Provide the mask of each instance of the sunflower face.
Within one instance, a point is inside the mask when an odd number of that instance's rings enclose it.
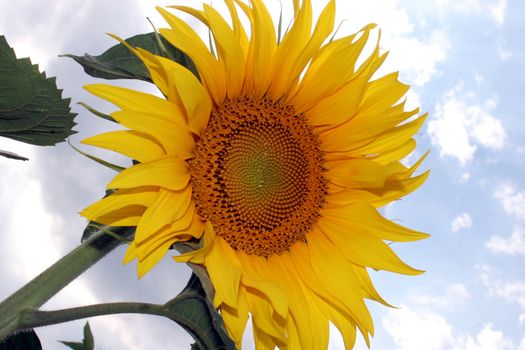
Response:
[[[278,103],[267,97],[260,99],[242,97],[227,102],[213,111],[207,128],[196,146],[195,156],[190,162],[194,195],[198,212],[203,220],[211,222],[216,231],[233,249],[247,254],[267,257],[288,251],[296,241],[305,241],[305,235],[316,221],[326,193],[326,182],[324,178],[323,161],[318,139],[302,115],[295,114],[292,107]]]
[[[120,173],[107,186],[116,192],[82,211],[83,216],[106,225],[138,227],[123,261],[138,260],[138,273],[141,277],[163,257],[174,243],[201,238],[202,248],[173,258],[177,261],[201,264],[207,269],[215,289],[214,305],[219,309],[228,332],[240,349],[246,323],[251,315],[256,349],[322,349],[328,347],[328,326],[330,321],[341,331],[347,348],[352,348],[358,329],[367,342],[373,333],[373,322],[363,299],[370,299],[388,305],[373,287],[367,268],[412,275],[421,273],[399,259],[388,243],[414,241],[428,236],[396,224],[382,217],[376,209],[406,195],[421,186],[428,174],[414,175],[424,156],[409,168],[399,162],[415,149],[414,135],[426,119],[415,110],[406,112],[403,99],[409,87],[399,82],[397,73],[371,78],[386,58],[378,46],[364,59],[359,60],[375,26],[370,24],[354,35],[330,40],[334,27],[335,1],[329,1],[314,25],[310,0],[294,0],[294,20],[280,41],[270,15],[261,0],[243,1],[224,0],[230,12],[231,24],[209,5],[200,10],[174,6],[203,22],[212,34],[217,54],[210,50],[191,27],[169,11],[159,8],[170,27],[159,32],[193,59],[201,80],[181,65],[138,48],[129,48],[143,61],[164,98],[108,85],[92,85],[85,88],[121,108],[111,116],[127,129],[90,137],[82,142],[115,151],[139,162]],[[250,28],[242,27],[241,14],[250,22]]]

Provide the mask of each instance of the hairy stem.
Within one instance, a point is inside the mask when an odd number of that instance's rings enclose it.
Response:
[[[76,278],[106,255],[122,243],[122,242],[110,236],[101,229],[76,248],[2,302],[0,304],[0,340],[17,331],[23,329],[19,323],[19,317],[22,310],[33,309],[37,309],[41,306]],[[128,239],[134,232],[129,228],[112,228],[113,232]]]
[[[44,326],[67,322],[90,317],[116,314],[129,313],[147,314],[163,316],[167,315],[166,309],[163,305],[133,302],[119,302],[115,303],[98,304],[59,310],[49,311],[43,311],[26,309],[21,312],[18,319],[19,325],[22,329],[39,327]]]

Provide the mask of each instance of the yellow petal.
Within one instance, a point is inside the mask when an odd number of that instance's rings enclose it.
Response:
[[[373,323],[369,312],[363,300],[363,296],[359,286],[357,277],[353,269],[349,269],[345,258],[333,244],[318,230],[307,235],[307,241],[308,249],[313,269],[323,285],[337,295],[338,299],[351,307],[346,309],[352,316],[356,323],[366,330],[373,330]],[[365,252],[370,255],[370,250]]]
[[[207,125],[212,106],[212,101],[207,91],[190,70],[174,61],[163,57],[154,55],[144,50],[139,48],[138,51],[142,56],[147,57],[151,60],[156,62],[162,69],[166,77],[166,84],[174,89],[173,96],[176,102],[184,112],[187,119],[186,121],[190,130],[200,136]]]
[[[399,174],[394,177],[401,179],[408,179],[412,177],[414,173],[419,167],[429,154],[431,150],[426,150],[428,151],[424,153],[406,172]]]
[[[410,139],[398,148],[397,148],[388,152],[381,153],[380,155],[373,157],[374,160],[383,164],[398,161],[406,157],[415,150],[417,144],[414,139]]]
[[[158,197],[146,210],[137,227],[135,235],[135,241],[139,244],[150,235],[166,225],[169,225],[183,216],[188,209],[190,204],[192,192],[192,187],[188,185],[185,189],[178,191],[171,191],[164,189],[160,189]]]
[[[206,14],[202,11],[193,8],[188,6],[175,5],[173,6],[168,6],[166,7],[177,9],[191,15],[199,20],[204,24],[209,27],[209,23]]]
[[[170,156],[166,156],[150,162],[141,163],[124,170],[113,178],[107,187],[108,189],[129,188],[144,186],[157,186],[175,191],[183,189],[189,182],[190,176],[186,162],[176,157]]]
[[[205,12],[209,22],[209,26],[214,36],[219,57],[225,67],[227,78],[227,94],[230,99],[237,98],[240,94],[243,86],[246,62],[243,50],[234,31],[229,26],[222,16],[214,9],[208,5],[204,5]]]
[[[124,126],[147,134],[158,141],[164,147],[166,154],[176,154],[187,159],[192,156],[194,148],[194,141],[186,123],[175,116],[168,118],[160,114],[148,113],[125,110],[112,113],[112,117]]]
[[[276,48],[276,38],[275,29],[271,17],[264,4],[261,0],[252,0],[252,7],[251,9],[244,5],[244,7],[240,1],[236,1],[240,6],[249,18],[251,22],[251,38],[247,58],[244,91],[247,94],[252,94],[256,96],[262,96],[266,93],[271,82],[272,73],[274,68],[273,59]]]
[[[242,285],[239,294],[239,300],[237,308],[234,308],[227,305],[223,304],[220,309],[222,318],[224,322],[225,327],[228,333],[234,342],[235,342],[237,350],[242,348],[242,340],[246,325],[249,318],[248,310],[248,306],[246,298],[246,289],[245,291]]]
[[[146,208],[141,205],[131,205],[125,207],[114,210],[101,215],[96,218],[96,222],[106,225],[111,226],[136,226],[138,223]]]
[[[325,147],[333,149],[332,143],[338,143],[337,138],[344,138],[345,149],[356,148],[369,145],[375,142],[383,133],[391,131],[393,128],[409,119],[418,113],[418,109],[411,111],[403,112],[404,103],[393,107],[389,107],[374,114],[365,114],[369,112],[357,111],[351,119],[341,125],[336,127],[322,129],[321,138],[326,141]]]
[[[228,244],[221,237],[216,237],[212,245],[212,248],[206,258],[206,266],[216,292],[216,297],[228,305],[234,308],[238,308],[239,299],[238,295],[239,289],[239,285],[242,273],[242,269],[236,254]],[[217,308],[219,305],[215,305]]]
[[[331,243],[328,245],[337,250],[336,247],[341,251],[348,260],[357,265],[409,275],[417,275],[422,273],[423,271],[415,269],[409,266],[400,259],[387,244],[377,237],[362,230],[356,230],[351,221],[346,219],[335,218],[318,221],[318,226]],[[322,239],[317,239],[318,243]],[[313,247],[315,245],[308,245]]]
[[[202,248],[195,250],[190,251],[186,253],[175,256],[173,256],[173,259],[178,262],[182,262],[187,263],[189,262],[197,264],[204,265],[207,257],[210,253],[213,248],[213,244],[216,236],[211,225],[211,223],[207,222],[206,225],[205,233],[203,237],[203,244]]]
[[[247,295],[247,299],[250,311],[254,325],[256,326],[270,336],[284,342],[286,333],[284,328],[279,327],[277,323],[273,322],[272,311],[273,311],[271,306],[267,299],[256,293],[251,293],[248,291]]]
[[[143,210],[153,202],[157,196],[157,190],[149,188],[139,189],[137,191],[133,191],[119,190],[112,194],[94,203],[83,210],[80,214],[90,220],[95,221],[100,217],[110,213],[113,211],[127,207],[134,206],[139,206],[144,207]],[[133,211],[134,214],[137,211]]]
[[[331,304],[320,298],[317,298],[316,301],[318,305],[321,310],[326,316],[337,328],[341,334],[343,338],[345,346],[345,349],[353,349],[355,344],[356,336],[356,324],[352,319],[348,319],[346,315],[335,308]],[[366,332],[363,336],[369,347],[368,334]]]
[[[158,62],[150,58],[155,55],[149,53],[146,55],[142,53],[136,48],[132,46],[127,42],[116,35],[109,33],[110,36],[117,40],[127,48],[141,60],[148,70],[151,78],[153,82],[170,101],[174,101],[173,96],[173,92],[174,88],[168,83],[167,74],[158,63]]]
[[[134,242],[131,242],[128,246],[122,262],[123,264],[127,264],[136,258],[138,253],[138,250]]]
[[[156,249],[142,261],[139,261],[138,266],[137,272],[138,278],[141,278],[155,266],[166,254],[169,249],[173,244],[173,242],[165,242],[164,244]]]
[[[385,165],[372,160],[362,159],[348,159],[326,162],[327,171],[326,176],[331,182],[344,188],[378,188],[383,187],[386,181],[394,174],[404,170],[400,164],[396,162]]]
[[[302,349],[309,349],[313,350],[318,349],[327,348],[328,342],[328,323],[315,304],[311,294],[303,283],[293,267],[290,254],[287,252],[277,256],[273,256],[269,258],[270,263],[275,274],[274,278],[277,278],[282,287],[288,293],[290,313],[294,320]]]
[[[141,132],[130,130],[122,130],[118,131],[108,132],[87,138],[81,141],[81,143],[108,149],[114,151],[141,162],[146,162],[165,155],[165,153],[161,145],[147,134]]]
[[[374,141],[362,146],[351,149],[346,153],[350,155],[367,153],[365,154],[378,154],[390,151],[400,147],[413,137],[415,133],[419,130],[427,118],[427,114],[425,114],[420,117],[410,122],[394,128],[388,131],[382,133],[377,136]]]
[[[316,102],[333,94],[349,81],[354,74],[354,70],[355,64],[365,44],[368,39],[370,30],[374,26],[370,25],[362,29],[362,35],[353,45],[352,42],[356,35],[354,35],[333,41],[320,49],[318,55],[313,59],[304,76],[298,89],[297,93],[292,93],[293,97],[291,101],[297,112],[305,111],[312,107]],[[369,60],[378,61],[375,51]],[[366,60],[364,64],[368,64]]]
[[[203,222],[201,220],[199,215],[194,215],[193,218],[190,228],[188,230],[188,234],[195,238],[201,238],[203,234],[205,226]]]
[[[298,74],[304,69],[304,62],[302,67],[299,66],[298,58],[310,39],[311,28],[312,24],[312,12],[311,1],[306,0],[303,5],[290,30],[287,32],[279,46],[277,47],[274,58],[276,67],[280,68],[274,71],[270,89],[270,94],[273,98],[278,99],[288,90],[291,83],[298,78]]]
[[[279,287],[273,283],[261,272],[267,269],[265,266],[267,263],[266,259],[256,256],[249,256],[239,251],[238,257],[245,272],[244,272],[242,280],[247,289],[256,290],[265,295],[270,302],[275,312],[283,318],[286,318],[288,314],[288,304],[285,292]]]
[[[150,235],[150,236],[140,242],[134,241],[139,251],[137,257],[138,255],[139,260],[143,260],[148,255],[159,246],[168,241],[177,242],[187,241],[193,236],[187,232],[192,224],[195,212],[195,205],[192,203],[183,216],[170,225],[166,226]]]
[[[120,108],[126,110],[149,113],[153,110],[157,114],[169,117],[180,115],[180,111],[175,104],[164,99],[153,95],[125,88],[103,84],[91,84],[83,87],[89,92],[114,104]]]
[[[232,0],[224,0],[229,10],[231,17],[233,25],[234,32],[241,47],[243,51],[245,58],[248,51],[249,43],[246,33],[242,24],[239,18],[237,10]]]
[[[391,202],[409,194],[414,191],[418,188],[425,182],[429,175],[430,171],[427,171],[422,174],[412,178],[408,179],[397,180],[387,181],[385,184],[385,188],[381,191],[377,191],[377,189],[370,189],[370,192],[379,197],[379,198],[370,202],[376,207],[380,207]]]
[[[407,93],[409,86],[398,81],[399,72],[394,72],[375,80],[370,83],[366,91],[363,104],[361,107],[363,113],[373,114],[379,111],[385,110],[397,102]]]
[[[256,325],[252,319],[253,328],[252,326],[255,348],[255,350],[274,350],[278,345],[278,348],[280,344],[276,342],[274,338],[273,338],[268,334]],[[283,346],[280,347],[283,348]]]
[[[374,300],[384,305],[390,307],[394,307],[386,302],[380,295],[375,288],[366,269],[366,268],[356,265],[352,265],[353,268],[360,283],[363,292],[365,297],[369,299]]]
[[[158,10],[172,28],[172,30],[166,29],[160,29],[160,34],[176,47],[186,53],[193,61],[201,77],[203,82],[216,104],[221,105],[226,95],[226,76],[224,68],[209,51],[196,32],[186,23],[177,17],[160,7],[157,7]]]
[[[407,228],[387,219],[380,215],[376,208],[366,203],[353,203],[337,208],[327,208],[322,210],[321,215],[329,220],[335,218],[346,221],[346,224],[350,231],[355,232],[362,232],[373,235],[378,238],[390,241],[401,242],[409,242],[429,238],[428,234],[417,231]]]
[[[338,91],[332,95],[327,97],[320,101],[309,110],[306,115],[310,124],[317,127],[322,126],[331,126],[340,124],[352,118],[356,113],[361,103],[369,77],[368,75],[364,74],[350,81]]]
[[[317,276],[313,269],[308,250],[307,244],[303,242],[296,242],[290,251],[293,264],[298,274],[307,287],[321,298],[332,304],[338,308],[345,310],[347,309],[346,298],[338,299],[338,293],[328,289]]]

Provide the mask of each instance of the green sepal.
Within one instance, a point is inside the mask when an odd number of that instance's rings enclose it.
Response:
[[[14,51],[8,44],[4,36],[0,36],[0,136],[35,145],[45,146],[54,145],[65,140],[69,136],[76,132],[71,129],[77,124],[73,121],[76,114],[70,112],[70,98],[62,99],[62,90],[57,89],[55,78],[47,78],[45,73],[40,73],[37,65],[33,65],[29,58],[17,59]]]
[[[89,154],[72,145],[70,142],[68,142],[69,146],[82,155],[100,164],[113,170],[117,172],[122,172],[125,168],[109,162],[95,156]]]
[[[136,79],[151,82],[152,80],[146,66],[123,44],[119,43],[98,56],[93,56],[86,53],[82,56],[78,56],[70,54],[66,54],[61,56],[72,58],[82,66],[87,74],[93,77],[107,79]],[[172,45],[165,39],[161,37],[155,32],[137,35],[124,40],[133,47],[140,47],[156,55],[168,58],[184,66],[198,76],[195,66],[189,57],[184,53]]]
[[[94,348],[94,338],[89,325],[89,321],[88,323],[87,321],[83,329],[84,337],[82,341],[83,342],[58,341],[65,345],[71,349],[76,350],[93,350]]]
[[[117,123],[116,122],[116,120],[114,118],[107,114],[101,112],[95,109],[83,102],[77,102],[77,104],[83,107],[96,116],[109,121]]]
[[[174,313],[174,317],[168,316],[181,325],[195,340],[195,344],[192,344],[192,349],[211,350],[235,350],[235,344],[228,336],[224,328],[223,320],[210,302],[198,277],[194,274],[192,274],[188,283],[181,293],[175,298],[164,305],[169,311]]]

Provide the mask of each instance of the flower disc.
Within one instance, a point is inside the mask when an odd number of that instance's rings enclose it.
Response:
[[[290,106],[282,105],[267,98],[259,100],[245,97],[228,101],[212,112],[209,125],[196,146],[196,155],[191,164],[192,180],[198,211],[204,221],[210,220],[216,229],[218,235],[223,237],[233,249],[266,257],[288,250],[297,241],[305,241],[305,234],[317,218],[324,199],[326,188],[322,166],[323,162],[318,140],[302,116],[296,114]]]

